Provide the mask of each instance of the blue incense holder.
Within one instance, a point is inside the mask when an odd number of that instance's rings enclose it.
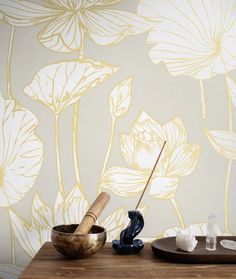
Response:
[[[144,220],[142,215],[139,211],[135,210],[131,211],[128,211],[128,216],[131,221],[127,228],[123,230],[120,234],[120,240],[113,240],[112,242],[112,246],[117,253],[122,254],[136,254],[140,252],[144,246],[144,244],[142,240],[138,239],[134,239],[141,231],[143,229],[144,225]]]

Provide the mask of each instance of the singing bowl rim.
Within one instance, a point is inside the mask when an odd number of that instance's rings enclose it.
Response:
[[[93,225],[89,233],[84,233],[74,234],[74,232],[75,231],[69,232],[65,232],[58,230],[58,228],[65,227],[75,227],[75,230],[79,224],[59,224],[61,225],[57,225],[52,228],[52,233],[57,234],[63,235],[66,236],[70,236],[72,235],[76,237],[76,236],[81,237],[81,236],[96,235],[105,234],[106,236],[106,229],[104,227],[96,225]],[[99,231],[97,231],[93,232],[94,229]]]

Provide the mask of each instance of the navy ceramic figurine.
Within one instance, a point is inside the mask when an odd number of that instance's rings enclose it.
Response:
[[[138,239],[134,239],[141,231],[143,229],[144,225],[144,220],[142,215],[139,211],[135,210],[131,210],[133,211],[128,211],[128,216],[131,220],[130,223],[127,228],[123,230],[120,234],[120,240],[113,240],[112,242],[112,246],[118,253],[123,254],[135,254],[139,252],[144,246],[144,244],[142,240]]]

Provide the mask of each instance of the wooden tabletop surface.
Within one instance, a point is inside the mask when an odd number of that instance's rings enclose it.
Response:
[[[219,265],[213,264],[185,264],[165,262],[159,259],[153,255],[150,244],[145,244],[145,248],[137,255],[126,255],[124,256],[116,254],[111,247],[111,244],[107,244],[96,254],[89,258],[81,260],[73,260],[65,258],[56,251],[51,243],[47,242],[40,250],[19,278],[22,279],[61,279],[66,278],[93,279],[102,278],[106,279],[125,278],[130,279],[143,278],[169,278],[167,279],[186,278],[190,279],[193,278],[236,278],[236,264]]]

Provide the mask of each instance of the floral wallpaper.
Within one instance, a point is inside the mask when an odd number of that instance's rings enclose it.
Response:
[[[197,235],[205,235],[207,215],[212,211],[216,214],[221,233],[225,235],[235,234],[236,230],[234,198],[236,194],[235,180],[236,138],[235,126],[236,102],[236,0],[230,0],[34,0],[0,0],[0,71],[1,75],[0,84],[0,211],[1,224],[0,245],[0,278],[16,278],[43,244],[50,239],[50,230],[54,225],[64,223],[79,223],[89,206],[101,191],[109,192],[112,200],[98,221],[108,231],[108,241],[118,237],[122,229],[128,224],[127,211],[134,208],[144,187],[163,142],[167,141],[166,147],[142,202],[140,209],[145,217],[145,227],[141,235],[145,241],[176,234],[179,229]]]

